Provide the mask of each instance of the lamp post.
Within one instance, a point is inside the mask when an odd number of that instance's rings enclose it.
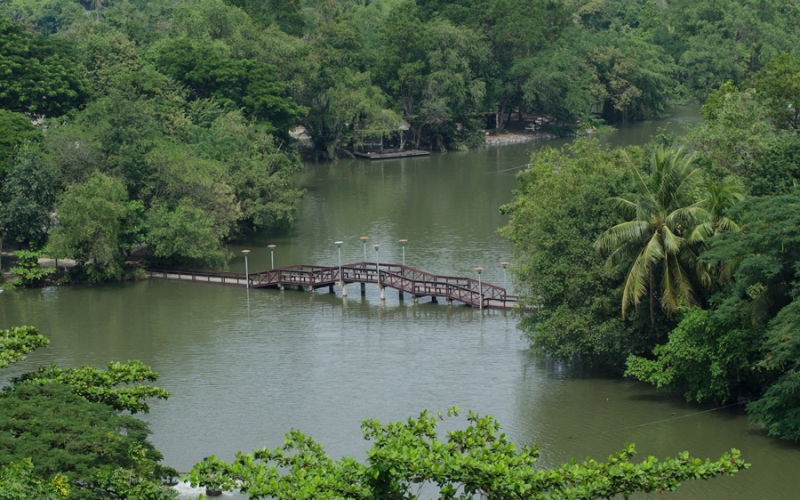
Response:
[[[509,264],[509,262],[505,262],[505,261],[500,263],[503,268],[504,273],[503,271],[504,282],[503,280],[505,292],[507,295],[507,288],[506,273],[506,269]]]
[[[364,262],[368,261],[367,260],[367,256],[366,243],[368,241],[368,237],[367,236],[366,236],[359,237],[363,244],[364,256]]]
[[[376,252],[376,258],[377,280],[377,285],[380,292],[380,296],[381,300],[385,300],[385,289],[381,286],[380,275],[380,268],[378,252],[381,244],[374,244],[373,247]]]
[[[343,241],[336,241],[335,243],[337,246],[338,257],[339,277],[340,281],[343,281],[342,271],[341,256],[341,246],[343,243]]]
[[[400,239],[399,242],[401,243],[402,249],[402,265],[405,266],[405,247],[408,242],[408,240],[406,239]]]
[[[482,285],[481,274],[483,270],[483,268],[478,266],[475,270],[477,271],[479,280],[479,308],[482,313],[483,296],[482,291]]]
[[[376,253],[376,267],[377,273],[378,283],[380,286],[380,276],[379,259],[378,252],[381,245],[379,244],[374,244],[373,247],[375,249]]]
[[[251,251],[246,249],[247,250],[242,250],[243,255],[244,253],[245,261],[246,282],[246,286],[249,290],[249,276],[248,259],[248,255]]]
[[[271,269],[274,269],[274,251],[276,247],[276,245],[275,244],[271,244],[267,246],[270,250],[271,254]]]

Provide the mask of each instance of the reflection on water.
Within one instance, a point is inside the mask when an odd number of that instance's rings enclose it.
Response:
[[[382,303],[374,286],[367,286],[364,297],[354,285],[345,304],[337,287],[334,294],[265,290],[155,280],[97,287],[64,287],[4,293],[0,297],[0,328],[33,323],[53,342],[3,373],[10,376],[46,363],[103,365],[109,360],[142,359],[161,373],[159,384],[173,393],[168,402],[155,401],[148,416],[155,444],[164,454],[166,463],[183,471],[212,453],[230,460],[236,451],[279,446],[289,428],[297,428],[316,438],[334,458],[349,455],[363,458],[367,446],[358,427],[363,418],[402,419],[426,409],[438,411],[454,406],[495,415],[511,439],[520,444],[540,443],[543,466],[557,465],[574,456],[603,458],[633,440],[642,454],[673,455],[685,449],[699,456],[717,456],[731,447],[739,447],[753,467],[735,478],[689,485],[670,497],[716,499],[791,498],[800,487],[800,480],[794,472],[800,461],[799,449],[767,438],[749,426],[739,408],[714,411],[657,393],[647,386],[535,357],[520,338],[513,314],[426,302],[401,301],[394,291]],[[336,265],[336,240],[343,240],[342,262],[363,261],[362,234],[380,244],[380,262],[400,262],[400,238],[407,238],[406,263],[434,273],[469,276],[481,265],[485,281],[502,285],[501,261],[510,260],[511,246],[496,233],[506,220],[496,208],[510,199],[515,173],[539,144],[531,143],[413,159],[379,162],[347,161],[309,166],[301,179],[308,191],[291,234],[275,238],[262,235],[232,247],[233,251],[249,248],[251,271],[270,267],[268,244],[277,243],[275,262],[279,266],[302,263]],[[602,139],[632,142],[664,125],[681,127],[678,120],[637,125]],[[464,424],[463,418],[443,423],[443,431]],[[231,269],[244,270],[244,260],[236,259]],[[375,260],[375,251],[368,247],[368,260]]]

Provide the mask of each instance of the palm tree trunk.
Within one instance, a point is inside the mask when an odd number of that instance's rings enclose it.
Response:
[[[654,274],[651,269],[650,278],[650,284],[649,288],[650,300],[651,329],[654,329],[655,323],[655,317],[654,313],[655,309],[654,299],[655,279]]]

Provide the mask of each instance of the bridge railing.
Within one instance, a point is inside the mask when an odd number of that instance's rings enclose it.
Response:
[[[317,287],[331,285],[339,281],[367,283],[379,283],[418,296],[433,296],[448,297],[473,306],[496,307],[508,308],[516,302],[517,297],[508,295],[504,288],[471,278],[435,275],[412,267],[394,264],[379,264],[368,262],[341,265],[341,274],[339,266],[292,266],[250,274],[251,286],[293,285]]]
[[[187,281],[194,281],[224,284],[245,284],[246,278],[245,273],[223,271],[205,270],[182,268],[145,268],[149,277],[156,277],[164,279],[169,279]]]

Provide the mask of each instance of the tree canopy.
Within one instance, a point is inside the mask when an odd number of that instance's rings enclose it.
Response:
[[[191,483],[222,490],[238,490],[252,499],[274,498],[281,499],[317,498],[340,499],[365,499],[419,498],[421,487],[427,484],[437,488],[439,499],[467,500],[476,496],[498,499],[599,498],[608,499],[640,492],[646,493],[672,491],[684,481],[733,474],[748,467],[735,448],[715,462],[691,458],[687,453],[660,461],[651,456],[640,463],[631,462],[636,450],[631,444],[602,462],[589,459],[549,469],[534,467],[540,455],[537,446],[517,446],[508,440],[495,419],[469,412],[466,429],[449,432],[446,439],[440,439],[436,427],[443,414],[435,416],[425,412],[406,421],[383,424],[377,419],[365,420],[362,424],[365,439],[373,441],[364,464],[349,456],[333,462],[325,453],[322,446],[309,437],[295,430],[286,435],[284,445],[274,450],[265,448],[246,454],[240,452],[231,464],[213,456],[195,466],[191,474]],[[448,417],[458,416],[458,408],[447,412]]]

